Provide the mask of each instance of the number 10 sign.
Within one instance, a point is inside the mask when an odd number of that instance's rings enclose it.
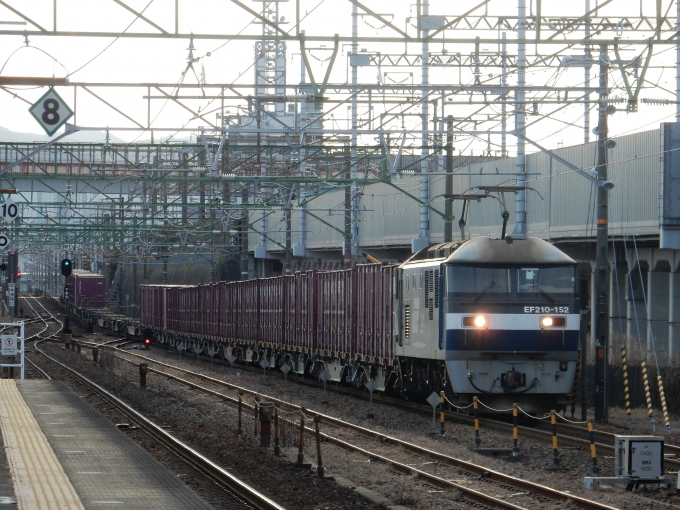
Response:
[[[74,113],[52,87],[38,100],[38,101],[29,108],[29,111],[42,127],[49,136],[52,136]]]

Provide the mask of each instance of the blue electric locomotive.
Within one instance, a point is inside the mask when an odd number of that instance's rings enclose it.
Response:
[[[400,377],[397,389],[406,395],[413,394],[421,396],[430,391],[444,387],[456,405],[468,405],[474,395],[488,407],[506,409],[516,402],[527,412],[539,412],[562,408],[570,402],[578,359],[580,321],[576,262],[550,243],[535,238],[506,240],[479,237],[468,241],[434,246],[417,254],[400,266],[395,308],[395,353],[398,357]]]

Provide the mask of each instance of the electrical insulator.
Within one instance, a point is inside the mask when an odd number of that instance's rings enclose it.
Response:
[[[646,104],[657,105],[666,105],[670,104],[670,100],[668,99],[647,98],[645,98],[641,100],[641,101]]]

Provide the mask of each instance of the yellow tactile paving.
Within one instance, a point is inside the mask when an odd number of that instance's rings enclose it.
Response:
[[[18,510],[66,509],[73,510],[85,509],[39,426],[18,390],[13,379],[0,379],[0,423],[8,462],[12,474]]]

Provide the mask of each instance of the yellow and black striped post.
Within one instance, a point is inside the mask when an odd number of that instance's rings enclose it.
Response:
[[[551,410],[551,419],[552,435],[553,457],[553,461],[554,467],[559,467],[560,461],[558,449],[558,444],[556,422],[556,414],[555,410]]]
[[[440,407],[440,434],[443,436],[445,433],[444,427],[445,419],[444,407],[445,401],[445,395],[444,391],[440,391],[440,400],[441,398]]]
[[[317,450],[317,476],[320,478],[324,478],[324,469],[322,461],[322,453],[321,444],[320,427],[321,419],[317,414],[314,419],[315,431],[316,444]]]
[[[587,423],[589,435],[590,447],[592,463],[592,471],[594,475],[599,474],[599,468],[597,464],[596,447],[594,437],[594,433],[593,429],[592,420],[588,418]]]
[[[669,435],[671,432],[671,428],[665,396],[662,378],[660,374],[658,374],[657,377],[658,388],[661,402],[662,409],[664,416],[665,426]]]
[[[242,434],[242,396],[239,392],[238,407],[238,423],[237,434]]]
[[[513,454],[512,452],[513,457],[517,457],[519,455],[518,444],[518,407],[516,403],[513,403],[513,411],[512,409],[513,415]]]
[[[298,450],[297,461],[298,466],[304,464],[304,442],[305,420],[305,416],[303,411],[301,409],[300,416],[300,430]]]
[[[478,400],[476,396],[473,399],[474,418],[475,438],[475,448],[479,448],[481,443],[480,434],[479,430],[480,430],[478,414]]]
[[[258,421],[259,407],[259,403],[256,399],[255,401],[254,408],[254,436],[257,437],[258,435]]]
[[[654,431],[655,431],[655,419],[653,413],[651,394],[648,377],[646,364],[643,360],[641,364],[642,369],[643,381],[646,400],[648,415]]]
[[[632,430],[632,426],[631,409],[630,401],[629,380],[627,366],[627,357],[626,348],[623,344],[621,347],[622,362],[624,393],[625,404],[627,416],[627,421],[628,421],[630,430]]]
[[[280,444],[279,446],[280,438],[279,415],[279,409],[275,405],[274,410],[274,421],[275,427],[274,450],[274,455],[279,457],[280,453]]]
[[[572,419],[574,418],[576,406],[576,401],[580,380],[581,360],[582,352],[583,351],[579,350],[577,363],[575,369],[575,374],[572,389],[571,409],[570,410]]]

